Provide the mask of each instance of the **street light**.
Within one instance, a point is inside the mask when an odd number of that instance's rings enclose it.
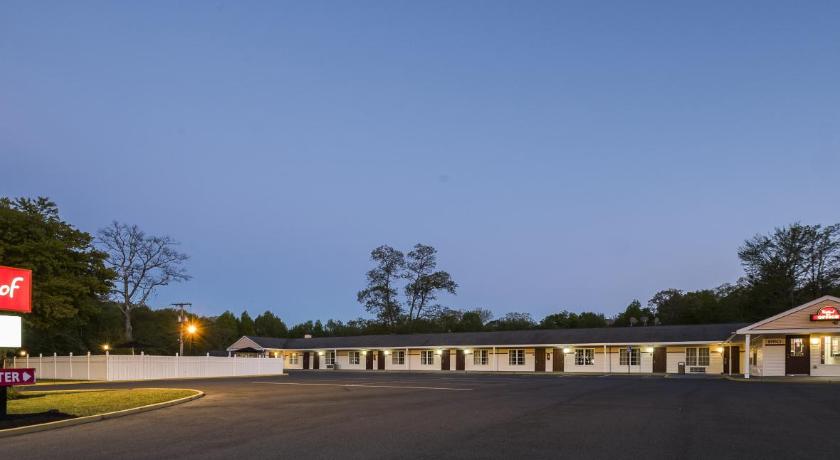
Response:
[[[108,351],[110,350],[110,346],[108,344],[104,344],[103,346],[102,344],[102,349],[107,352]]]
[[[24,350],[20,350],[19,354],[20,354],[21,357],[25,357],[27,354],[28,353]]]
[[[187,332],[188,334],[193,335],[197,332],[197,327],[193,324],[191,324],[187,326]]]

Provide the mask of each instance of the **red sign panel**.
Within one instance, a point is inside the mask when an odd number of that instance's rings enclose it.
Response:
[[[35,372],[35,368],[25,368],[23,369],[0,369],[0,386],[32,385],[36,383]]]
[[[31,270],[0,266],[0,311],[10,311],[22,313],[31,313],[31,308],[32,274]]]
[[[836,307],[830,306],[823,306],[816,314],[812,314],[810,318],[812,322],[813,321],[840,321],[840,312]]]

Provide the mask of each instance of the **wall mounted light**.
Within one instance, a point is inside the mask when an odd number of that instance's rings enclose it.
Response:
[[[442,350],[438,349],[437,348],[436,353],[437,355],[441,355],[442,354]]]
[[[391,351],[389,350],[385,350],[384,353],[386,355],[390,355],[391,353]]]
[[[324,351],[318,351],[318,355],[322,356],[324,355]]]
[[[466,354],[472,354],[473,352],[473,350],[471,349],[465,349],[464,352]]]
[[[367,350],[363,350],[361,353],[363,354],[361,355],[367,355],[368,351],[367,353]]]
[[[563,348],[563,353],[566,354],[571,353],[571,349],[569,348]]]
[[[819,345],[820,341],[820,338],[818,337],[811,337],[810,342],[813,345]]]
[[[648,347],[645,349],[646,353],[652,353],[654,352],[654,348],[652,347]]]

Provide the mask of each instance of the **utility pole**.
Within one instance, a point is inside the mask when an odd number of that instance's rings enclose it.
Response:
[[[184,328],[183,324],[185,323],[187,319],[185,315],[185,307],[190,307],[193,305],[188,302],[184,302],[180,303],[176,303],[170,304],[179,309],[178,319],[179,337],[179,356],[183,356],[184,350],[184,338],[183,336]]]

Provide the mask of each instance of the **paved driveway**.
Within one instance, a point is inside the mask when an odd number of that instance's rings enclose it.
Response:
[[[384,374],[310,371],[283,377],[226,379],[147,383],[142,386],[171,386],[196,388],[206,391],[206,398],[175,407],[80,426],[2,439],[3,459],[81,458],[193,458],[197,459],[298,458],[632,458],[836,458],[840,453],[840,386],[823,384],[750,383],[713,379],[679,379],[656,377],[596,377],[436,374]],[[110,386],[140,386],[133,383]]]

